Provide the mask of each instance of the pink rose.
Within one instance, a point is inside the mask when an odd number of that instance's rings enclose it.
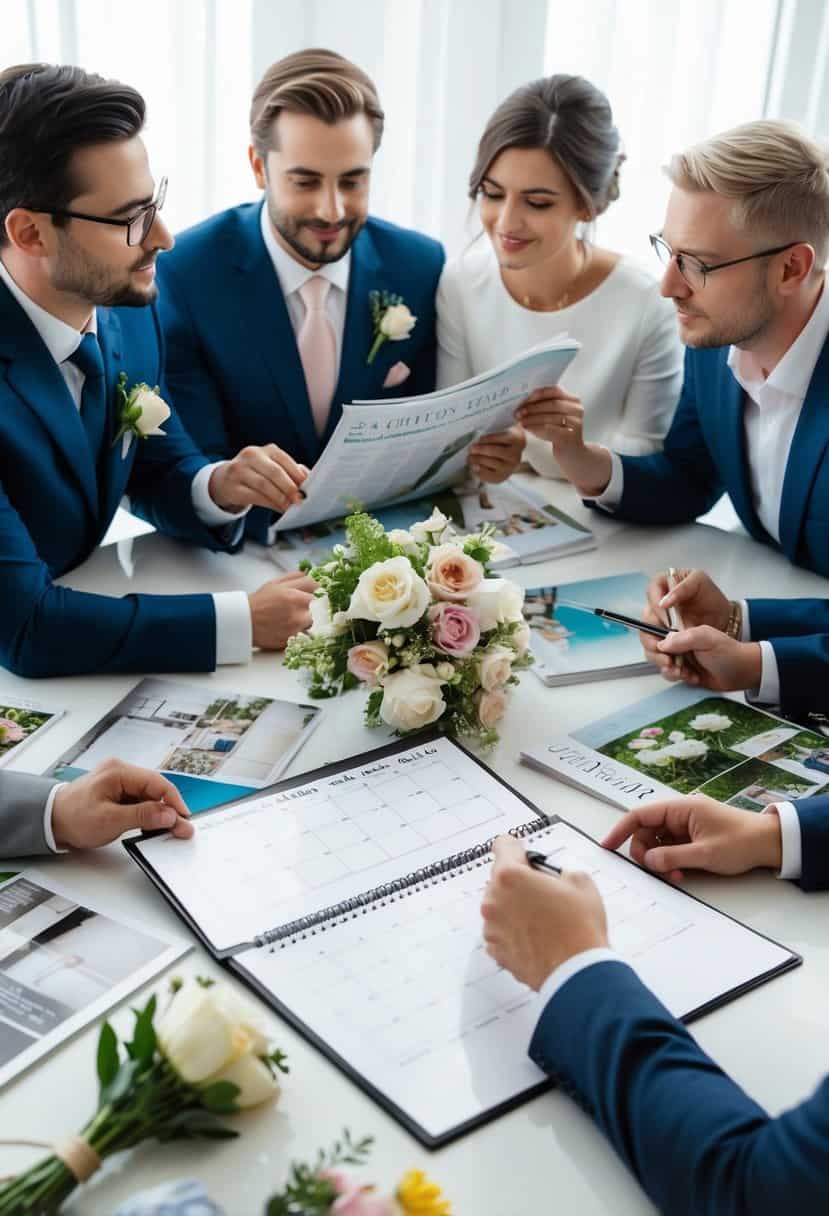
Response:
[[[430,552],[427,567],[427,581],[436,600],[455,601],[463,600],[478,588],[484,577],[484,570],[482,564],[464,553],[459,544],[447,543],[434,547]]]
[[[507,695],[501,687],[491,691],[481,691],[478,695],[478,714],[482,727],[487,730],[493,728],[502,718],[506,709],[507,701]]]
[[[352,1185],[346,1190],[340,1193],[331,1208],[331,1213],[337,1216],[394,1216],[395,1209],[389,1199],[377,1193],[374,1188]]]
[[[375,640],[354,645],[348,650],[347,665],[348,671],[361,681],[370,685],[377,684],[381,673],[386,667],[389,656],[388,648],[383,642]]]
[[[464,606],[448,602],[443,602],[430,608],[429,617],[432,623],[432,635],[436,647],[444,653],[457,656],[468,655],[480,642],[480,628],[476,614]]]
[[[22,741],[25,735],[24,729],[19,723],[4,717],[0,717],[0,744],[15,743]]]

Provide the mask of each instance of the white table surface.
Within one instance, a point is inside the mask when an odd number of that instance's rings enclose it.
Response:
[[[429,1153],[293,1030],[268,1011],[275,1041],[290,1055],[291,1070],[279,1105],[235,1118],[242,1137],[236,1142],[148,1145],[113,1163],[66,1206],[66,1212],[94,1216],[112,1212],[128,1194],[166,1179],[196,1175],[231,1216],[260,1216],[265,1198],[284,1181],[291,1158],[309,1158],[346,1126],[356,1135],[372,1134],[377,1142],[366,1175],[389,1188],[409,1165],[423,1166],[441,1182],[457,1216],[501,1216],[553,1212],[575,1216],[630,1216],[653,1210],[637,1184],[587,1118],[569,1099],[555,1093],[546,1094],[435,1153]],[[829,895],[808,895],[765,874],[733,880],[695,878],[688,889],[803,954],[804,965],[698,1021],[693,1031],[707,1052],[772,1113],[807,1097],[827,1067],[829,1031]],[[593,527],[600,545],[596,551],[508,572],[526,587],[681,564],[705,566],[731,595],[829,595],[826,579],[791,566],[783,557],[743,536],[696,524],[677,528],[635,528],[586,511],[567,486],[556,485],[552,500]],[[545,811],[561,813],[599,838],[616,818],[618,811],[518,764],[517,753],[526,743],[570,730],[664,687],[656,675],[549,690],[528,671],[512,699],[499,746],[487,759],[493,768]],[[252,545],[235,558],[203,552],[151,535],[101,549],[64,583],[80,589],[113,594],[254,588],[276,572],[263,551]],[[62,1047],[0,1093],[0,1136],[28,1136],[48,1140],[79,1129],[93,1110],[96,1098],[93,1026]],[[186,936],[188,932],[119,845],[95,853],[45,859],[41,866],[99,909]],[[41,772],[129,690],[138,677],[109,676],[27,681],[0,671],[0,688],[65,708],[68,714],[25,751],[18,764]],[[298,773],[382,744],[386,736],[362,727],[363,693],[355,692],[324,705],[325,718],[288,772]],[[296,673],[285,671],[278,656],[258,654],[250,665],[182,678],[231,690],[300,699],[307,695]],[[219,975],[220,970],[198,946],[178,965],[177,972]],[[0,1174],[11,1173],[31,1160],[25,1150],[2,1148]],[[128,579],[118,558],[131,543],[134,571]],[[125,1005],[113,1019],[124,1030],[132,1023]]]

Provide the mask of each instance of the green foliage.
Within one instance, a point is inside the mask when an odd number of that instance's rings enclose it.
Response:
[[[348,1129],[344,1129],[342,1137],[327,1152],[320,1150],[314,1164],[292,1161],[288,1181],[283,1191],[272,1197],[266,1207],[265,1216],[326,1216],[338,1196],[331,1181],[320,1176],[324,1171],[333,1170],[342,1165],[361,1166],[367,1160],[374,1142],[373,1137],[367,1136],[356,1142],[352,1140]]]

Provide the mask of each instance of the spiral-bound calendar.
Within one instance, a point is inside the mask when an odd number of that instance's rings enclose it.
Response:
[[[211,951],[428,1147],[438,1147],[547,1088],[550,1082],[526,1053],[540,1011],[536,995],[493,963],[481,940],[480,902],[491,864],[491,838],[506,831],[530,841],[561,867],[590,872],[605,900],[612,944],[677,1016],[688,1020],[799,962],[793,953],[601,847],[565,820],[547,817],[460,746],[440,736],[398,743],[285,782],[243,800],[200,814],[195,840],[182,841],[168,834],[132,840],[125,846]]]

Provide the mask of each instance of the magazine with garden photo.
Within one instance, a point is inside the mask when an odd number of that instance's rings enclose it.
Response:
[[[62,716],[64,711],[51,709],[24,698],[5,696],[0,692],[0,768],[14,757],[38,734],[45,730]]]
[[[245,795],[277,780],[317,724],[321,711],[317,706],[218,690],[210,685],[180,684],[150,677],[141,681],[60,758],[48,774],[60,780],[72,780],[110,756],[160,771],[178,787],[190,811],[195,813]]]
[[[523,762],[626,810],[650,800],[698,792],[746,810],[762,811],[766,806],[829,791],[829,741],[825,736],[784,721],[737,698],[678,685],[620,710],[562,738],[537,744],[520,753]]]

